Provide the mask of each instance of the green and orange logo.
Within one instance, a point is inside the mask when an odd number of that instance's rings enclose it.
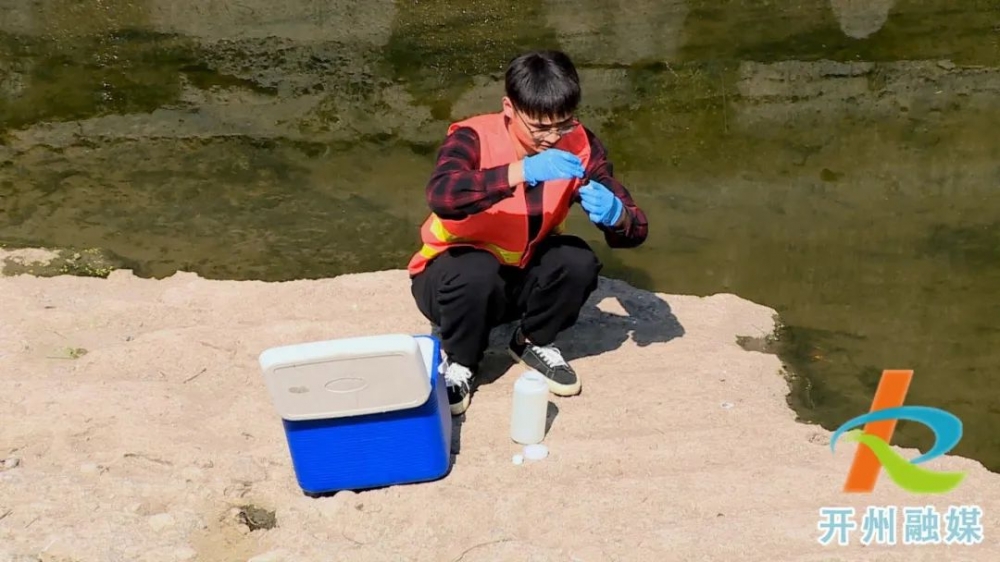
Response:
[[[899,488],[916,494],[940,494],[950,491],[959,485],[965,477],[965,472],[939,472],[917,466],[947,453],[960,441],[963,431],[962,422],[951,413],[930,406],[903,406],[913,375],[913,370],[884,370],[868,413],[849,420],[833,433],[830,445],[832,452],[840,436],[859,443],[842,491],[850,493],[869,493],[873,491],[882,468]],[[890,447],[890,442],[898,420],[916,421],[929,427],[935,435],[935,443],[930,451],[912,460],[907,459]],[[863,431],[855,428],[864,424]]]

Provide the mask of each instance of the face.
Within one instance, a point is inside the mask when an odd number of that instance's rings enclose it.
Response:
[[[535,119],[515,108],[508,98],[504,97],[503,101],[504,113],[510,120],[516,137],[528,152],[538,152],[552,147],[565,135],[572,131],[579,123],[573,115],[554,118]]]

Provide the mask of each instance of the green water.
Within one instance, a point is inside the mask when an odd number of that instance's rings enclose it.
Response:
[[[1000,470],[1000,391],[996,390],[1000,267],[1000,103],[1000,5],[995,1],[670,1],[360,2],[100,2],[6,0],[0,8],[0,244],[99,249],[141,275],[162,278],[181,268],[214,278],[281,280],[403,267],[416,245],[416,229],[426,212],[422,191],[448,120],[498,108],[503,65],[522,48],[560,46],[577,60],[584,84],[582,118],[604,138],[619,174],[651,218],[650,240],[638,250],[611,253],[581,215],[572,228],[597,244],[609,274],[650,290],[690,294],[733,293],[777,309],[783,322],[781,356],[798,377],[789,399],[802,417],[832,428],[867,409],[882,368],[916,369],[908,403],[945,407],[965,421],[965,437],[954,452]],[[920,426],[900,422],[893,443],[928,449],[932,435]]]

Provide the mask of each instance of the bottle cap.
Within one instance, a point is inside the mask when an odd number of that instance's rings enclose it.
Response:
[[[529,370],[522,374],[517,381],[517,385],[529,389],[536,390],[547,389],[548,385],[544,376],[536,370]]]
[[[540,460],[545,458],[548,453],[548,448],[542,444],[532,444],[524,447],[524,458],[528,460]]]

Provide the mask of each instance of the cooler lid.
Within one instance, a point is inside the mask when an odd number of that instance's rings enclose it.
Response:
[[[270,348],[260,354],[259,361],[268,390],[280,417],[291,421],[336,418],[407,409],[423,404],[430,396],[434,348],[434,339],[401,334],[389,334],[311,342]]]

